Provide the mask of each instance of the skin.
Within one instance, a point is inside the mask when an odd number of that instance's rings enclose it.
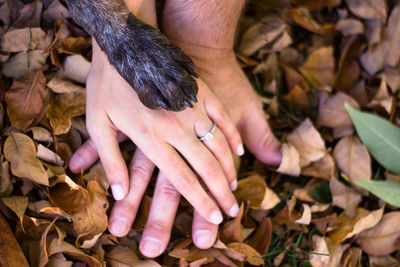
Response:
[[[232,120],[244,141],[245,145],[260,160],[267,164],[278,165],[281,159],[280,144],[273,135],[265,119],[260,101],[237,63],[232,49],[237,21],[243,5],[243,1],[222,0],[200,5],[198,1],[168,0],[166,4],[163,19],[164,33],[193,59],[196,65],[196,70],[200,75],[199,89],[200,94],[204,91],[208,92],[207,83],[228,111],[220,121]],[[156,187],[148,219],[140,245],[141,252],[148,257],[156,257],[164,251],[168,243],[177,208],[179,204],[180,194],[171,181],[161,171],[157,178]],[[154,168],[153,161],[147,157],[141,150],[137,149],[129,167],[130,187],[128,194],[125,198],[116,202],[110,216],[110,232],[117,236],[123,236],[127,234],[134,219],[142,197]],[[215,242],[219,226],[209,222],[199,209],[195,206],[192,234],[195,245],[201,248],[208,248]],[[72,159],[70,164],[71,170],[78,172],[82,169],[86,169],[95,162],[98,158],[95,142],[89,140],[78,150]],[[136,0],[126,2],[131,10],[140,6],[147,23],[155,20],[155,13],[147,12],[155,8],[145,9]],[[114,133],[115,142],[124,140],[128,137],[116,129]],[[234,169],[232,163],[224,163],[224,173],[229,173]],[[231,189],[236,189],[236,180],[232,179],[227,175],[226,179],[231,182]],[[194,119],[186,116],[185,124]],[[154,5],[153,1],[148,1],[149,5]],[[210,142],[215,145],[216,138]]]

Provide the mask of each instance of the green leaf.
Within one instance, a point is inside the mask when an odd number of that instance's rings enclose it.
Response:
[[[392,124],[388,121],[378,116],[368,113],[359,111],[351,106],[347,103],[345,103],[345,107],[351,118],[360,138],[371,154],[382,166],[395,173],[400,174],[400,128]]]
[[[364,180],[355,180],[357,181],[353,181],[353,183],[367,190],[379,198],[392,205],[398,207],[400,207],[400,183],[395,182],[391,181],[386,181]]]

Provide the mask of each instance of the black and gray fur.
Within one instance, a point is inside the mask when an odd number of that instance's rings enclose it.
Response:
[[[198,91],[197,83],[192,76],[197,77],[193,69],[193,62],[183,51],[174,45],[156,29],[142,22],[130,13],[123,0],[66,0],[72,18],[80,25],[96,40],[100,47],[107,55],[110,62],[120,74],[136,91],[143,104],[152,109],[162,108],[174,111],[184,110],[185,106],[193,107],[191,101],[197,102],[196,96]]]

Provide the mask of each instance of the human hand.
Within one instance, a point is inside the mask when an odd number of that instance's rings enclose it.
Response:
[[[159,172],[146,225],[140,243],[139,248],[142,254],[148,257],[157,257],[165,250],[170,238],[172,228],[175,218],[180,199],[180,194],[173,186],[162,172]],[[155,167],[155,165],[145,156],[141,150],[137,148],[135,152],[129,167],[130,185],[128,195],[123,199],[115,202],[110,215],[109,231],[116,236],[124,236],[128,233],[135,218],[143,196]],[[194,211],[192,231],[193,241],[196,246],[202,249],[210,248],[215,241],[218,231],[218,225],[209,222],[202,217],[198,212]],[[93,142],[90,138],[76,153],[85,160],[79,169],[70,168],[76,172],[88,168],[98,160],[98,155]],[[120,142],[129,139],[124,134],[118,133],[117,138]]]
[[[229,186],[236,184],[236,175],[229,147],[239,154],[243,153],[240,136],[224,109],[217,99],[202,81],[198,79],[199,89],[198,102],[193,109],[188,109],[176,113],[163,110],[150,110],[141,104],[136,94],[109,63],[99,48],[94,42],[92,66],[87,81],[87,122],[88,130],[99,155],[111,185],[112,192],[116,200],[122,200],[128,193],[128,171],[119,149],[116,132],[120,131],[128,136],[143,152],[167,177],[174,186],[194,207],[207,221],[218,224],[222,221],[222,215],[218,207],[201,186],[196,176],[178,153],[182,155],[201,178],[223,210],[230,216],[237,216],[238,206]],[[213,140],[201,142],[196,135],[202,136],[209,131],[214,121],[218,127],[215,132]],[[71,160],[71,168],[76,170],[79,162],[85,160],[79,152]]]

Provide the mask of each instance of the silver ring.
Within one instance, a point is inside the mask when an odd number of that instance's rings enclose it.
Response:
[[[200,141],[210,141],[214,138],[213,134],[216,128],[216,124],[214,123],[210,131],[205,134],[204,136],[199,138]]]

